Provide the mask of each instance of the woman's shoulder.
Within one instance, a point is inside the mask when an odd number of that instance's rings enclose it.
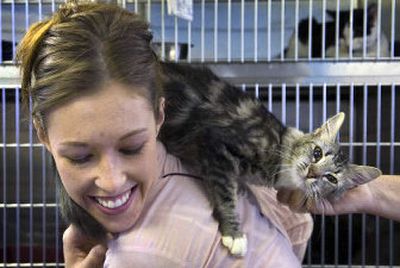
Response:
[[[111,267],[121,264],[133,263],[139,267],[201,267],[207,262],[209,255],[219,244],[218,225],[212,216],[212,211],[199,186],[193,178],[174,175],[169,178],[167,182],[152,203],[143,213],[140,219],[130,231],[121,234],[115,241],[110,242],[106,263]]]
[[[166,180],[162,188],[153,202],[152,207],[158,210],[167,208],[170,212],[173,208],[173,212],[186,214],[187,213],[198,218],[199,216],[212,219],[212,208],[204,190],[200,180],[195,178],[185,169],[180,169],[180,172],[166,174],[159,180]]]
[[[210,216],[212,209],[208,201],[208,199],[202,185],[200,177],[188,168],[182,164],[181,160],[174,156],[168,153],[162,143],[159,143],[159,157],[161,160],[160,177],[156,184],[160,185],[156,198],[156,204],[152,204],[152,206],[156,205],[171,207],[169,206],[186,207],[196,207],[196,210],[200,210],[204,211]],[[157,199],[161,203],[157,204]]]

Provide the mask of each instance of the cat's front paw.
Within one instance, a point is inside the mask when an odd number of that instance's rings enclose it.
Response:
[[[227,247],[231,254],[235,256],[242,257],[246,254],[247,250],[247,240],[246,235],[243,234],[241,237],[223,236],[222,237],[222,244],[226,247]]]

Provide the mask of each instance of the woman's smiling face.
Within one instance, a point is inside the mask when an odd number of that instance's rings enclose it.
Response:
[[[75,99],[51,111],[47,119],[47,135],[42,140],[55,159],[56,166],[62,182],[67,192],[74,201],[87,211],[110,232],[115,233],[127,230],[134,225],[140,215],[149,192],[153,183],[158,177],[156,143],[157,132],[162,122],[162,106],[160,119],[156,120],[150,104],[147,99],[139,95],[135,91],[117,83],[109,83],[101,89]]]

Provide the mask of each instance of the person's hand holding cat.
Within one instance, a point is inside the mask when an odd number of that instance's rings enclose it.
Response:
[[[107,248],[106,245],[93,240],[86,236],[74,225],[70,225],[65,231],[63,235],[64,255],[65,263],[65,267],[70,268],[88,268],[103,267],[103,265]]]
[[[289,206],[293,210],[297,212],[309,212],[317,214],[332,215],[351,213],[366,213],[384,217],[393,220],[400,221],[400,194],[400,175],[382,175],[377,178],[365,184],[361,182],[358,186],[345,192],[340,198],[334,199],[326,199],[316,202],[315,200],[304,198],[304,193],[299,190],[294,190],[280,189],[277,195],[277,199],[282,203]]]
[[[305,200],[304,193],[300,190],[292,190],[282,189],[278,191],[277,195],[278,201],[288,206],[292,210],[296,212],[310,212],[315,214],[334,215],[350,213],[359,213],[364,211],[366,207],[370,207],[374,200],[373,194],[369,184],[363,184],[345,192],[341,198],[335,199],[324,199],[317,201],[309,198]]]

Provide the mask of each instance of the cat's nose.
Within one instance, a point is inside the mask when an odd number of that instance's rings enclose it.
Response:
[[[307,178],[315,178],[319,177],[319,173],[314,169],[311,167],[309,167],[307,175]]]
[[[312,171],[310,168],[307,174],[307,178],[315,178],[316,176],[317,175],[313,172]]]

